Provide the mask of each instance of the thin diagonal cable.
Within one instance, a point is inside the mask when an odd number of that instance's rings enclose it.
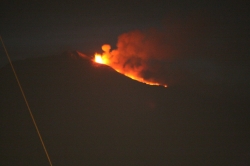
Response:
[[[34,117],[30,108],[29,104],[27,100],[24,92],[21,85],[15,70],[9,55],[3,41],[1,35],[0,37],[1,41],[4,48],[5,52],[10,64],[14,74],[19,87],[25,102],[29,112],[32,120],[35,127],[40,140],[46,155],[49,163],[50,165],[51,166],[52,166],[52,163],[46,148],[43,140],[37,125]]]

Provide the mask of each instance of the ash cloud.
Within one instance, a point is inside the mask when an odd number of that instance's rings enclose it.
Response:
[[[174,48],[167,44],[165,36],[160,32],[154,29],[149,29],[151,30],[143,31],[136,30],[126,33],[119,36],[117,44],[117,49],[111,51],[109,57],[111,61],[111,65],[115,68],[124,73],[130,73],[137,76],[149,81],[153,81],[158,82],[164,84],[167,82],[161,75],[162,71],[166,71],[166,62],[169,62],[174,55]]]
[[[228,60],[233,61],[237,61],[237,57],[233,53],[235,48],[235,44],[239,45],[242,41],[242,37],[245,31],[241,31],[241,25],[232,26],[232,24],[220,19],[224,17],[217,14],[205,13],[208,11],[197,11],[184,16],[171,15],[163,21],[164,27],[160,29],[136,30],[125,33],[119,36],[116,48],[109,52],[110,65],[115,68],[124,73],[131,73],[146,80],[171,85],[171,84],[180,83],[189,79],[196,79],[210,83],[214,83],[217,81],[224,81],[231,78],[222,79],[223,75],[220,74],[227,72],[229,66],[224,62]],[[242,53],[238,55],[238,59],[243,59]],[[240,50],[246,51],[248,49],[244,48]]]

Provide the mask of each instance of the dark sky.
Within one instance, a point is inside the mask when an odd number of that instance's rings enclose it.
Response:
[[[40,1],[29,3],[16,1],[15,3],[7,2],[0,6],[5,9],[1,11],[2,21],[1,32],[6,44],[9,48],[9,51],[14,50],[18,50],[24,54],[26,53],[39,55],[62,52],[67,49],[77,49],[87,53],[91,52],[92,53],[99,49],[100,50],[101,45],[106,42],[115,45],[118,35],[131,30],[159,26],[169,7],[165,7],[160,4],[145,1],[143,4],[135,1],[128,2],[116,1],[88,1],[48,2]],[[13,52],[17,57],[18,51]]]
[[[75,50],[79,50],[85,53],[90,54],[99,50],[101,45],[105,43],[110,43],[114,47],[117,41],[117,37],[123,33],[136,29],[141,30],[151,28],[165,29],[172,24],[177,24],[181,25],[176,29],[187,27],[186,22],[193,22],[195,28],[202,20],[205,28],[212,28],[213,33],[224,33],[220,36],[214,36],[213,40],[215,47],[222,42],[227,42],[227,37],[232,38],[238,42],[249,39],[245,36],[249,28],[247,24],[249,21],[247,4],[211,1],[192,1],[188,2],[184,1],[134,1],[46,1],[10,1],[4,1],[1,5],[1,34],[13,59],[25,57],[38,56],[60,53],[68,49]],[[246,49],[243,45],[239,47]],[[5,61],[2,55],[1,60]],[[238,50],[242,48],[235,48]]]

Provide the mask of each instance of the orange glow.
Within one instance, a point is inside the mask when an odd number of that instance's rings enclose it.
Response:
[[[99,54],[95,54],[95,62],[102,64],[104,64],[104,62],[101,55]]]
[[[100,64],[104,64],[109,66],[111,67],[118,72],[132,79],[149,85],[162,86],[167,87],[167,85],[165,84],[161,84],[157,82],[146,80],[139,76],[138,75],[138,71],[137,71],[134,69],[124,69],[124,66],[122,65],[116,65],[120,63],[118,63],[110,57],[112,57],[110,50],[111,49],[110,45],[105,44],[105,45],[102,46],[102,50],[105,51],[101,54],[96,53],[93,61]],[[140,68],[137,70],[141,70]]]

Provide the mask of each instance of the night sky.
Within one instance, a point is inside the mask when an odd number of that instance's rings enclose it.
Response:
[[[34,3],[22,2],[16,1],[15,3],[7,2],[1,5],[2,10],[1,19],[2,21],[1,32],[4,39],[9,48],[9,51],[13,50],[13,55],[24,57],[37,55],[46,55],[56,53],[60,53],[68,49],[79,50],[85,53],[93,53],[99,50],[102,44],[109,43],[115,46],[118,35],[131,30],[137,29],[141,29],[160,26],[162,21],[166,14],[169,8],[167,4],[156,4],[152,2],[148,2],[142,3],[134,1],[129,2],[123,1],[73,1],[63,2],[59,1],[51,2],[38,1]]]
[[[136,1],[86,1],[36,1],[32,2],[20,1],[5,1],[1,3],[0,12],[0,32],[10,56],[14,61],[19,74],[43,133],[52,157],[52,162],[56,165],[211,165],[249,165],[250,152],[249,135],[249,127],[250,60],[250,28],[249,5],[243,1],[238,1],[234,3],[211,1]],[[1,138],[1,161],[2,165],[16,165],[20,162],[24,165],[33,165],[37,162],[41,165],[46,165],[47,161],[20,95],[12,74],[3,48],[0,51],[0,69],[1,83],[2,119],[1,132],[6,133]],[[102,44],[109,44],[116,50],[119,35],[134,31],[142,32],[147,35],[151,32],[163,36],[164,42],[159,43],[160,51],[170,53],[165,57],[157,57],[150,59],[150,63],[160,65],[159,70],[155,73],[170,86],[168,88],[149,86],[135,82],[118,74],[110,68],[101,65],[97,66],[87,60],[80,60],[75,51],[79,51],[91,57],[97,52],[101,52]],[[17,159],[11,161],[12,156]],[[95,104],[95,98],[99,103]]]
[[[215,82],[220,80],[227,81],[239,80],[241,82],[249,81],[247,72],[249,68],[249,20],[247,4],[240,2],[235,3],[207,1],[192,2],[180,1],[166,2],[142,1],[89,1],[91,2],[82,1],[67,2],[55,1],[51,2],[41,1],[32,2],[6,1],[1,6],[1,34],[12,59],[23,59],[29,57],[38,57],[59,54],[69,50],[77,50],[82,52],[89,56],[93,56],[94,52],[100,52],[103,44],[110,44],[115,50],[118,37],[122,34],[135,30],[145,31],[152,28],[161,33],[167,38],[167,42],[163,47],[172,49],[175,53],[169,58],[170,64],[174,61],[173,66],[178,66],[179,70],[187,71],[206,81]],[[1,66],[8,63],[5,53],[1,50]],[[176,77],[183,77],[184,74]],[[219,79],[223,76],[226,79]],[[174,81],[180,78],[173,78]]]
[[[102,44],[108,43],[115,47],[117,41],[117,37],[123,33],[133,30],[143,30],[151,28],[157,28],[165,31],[174,26],[174,28],[166,33],[173,34],[170,38],[178,38],[176,37],[189,38],[182,35],[183,31],[188,31],[183,35],[188,35],[192,36],[193,31],[206,33],[201,40],[202,44],[207,44],[208,50],[215,49],[224,50],[223,55],[218,56],[227,56],[229,60],[237,57],[238,60],[246,60],[246,54],[249,50],[246,43],[249,39],[248,29],[249,15],[247,5],[240,2],[236,3],[205,1],[190,2],[182,1],[176,1],[156,2],[147,0],[142,2],[138,1],[67,1],[63,2],[59,1],[38,1],[34,2],[18,1],[11,2],[7,1],[3,2],[1,6],[1,34],[13,59],[34,56],[42,56],[51,54],[60,53],[66,50],[78,50],[90,55],[99,50]],[[229,47],[227,53],[224,47]],[[1,63],[5,60],[2,55]],[[236,48],[230,48],[232,44]],[[204,48],[198,48],[205,52]],[[176,41],[182,44],[182,41]],[[210,39],[206,39],[209,35]]]

